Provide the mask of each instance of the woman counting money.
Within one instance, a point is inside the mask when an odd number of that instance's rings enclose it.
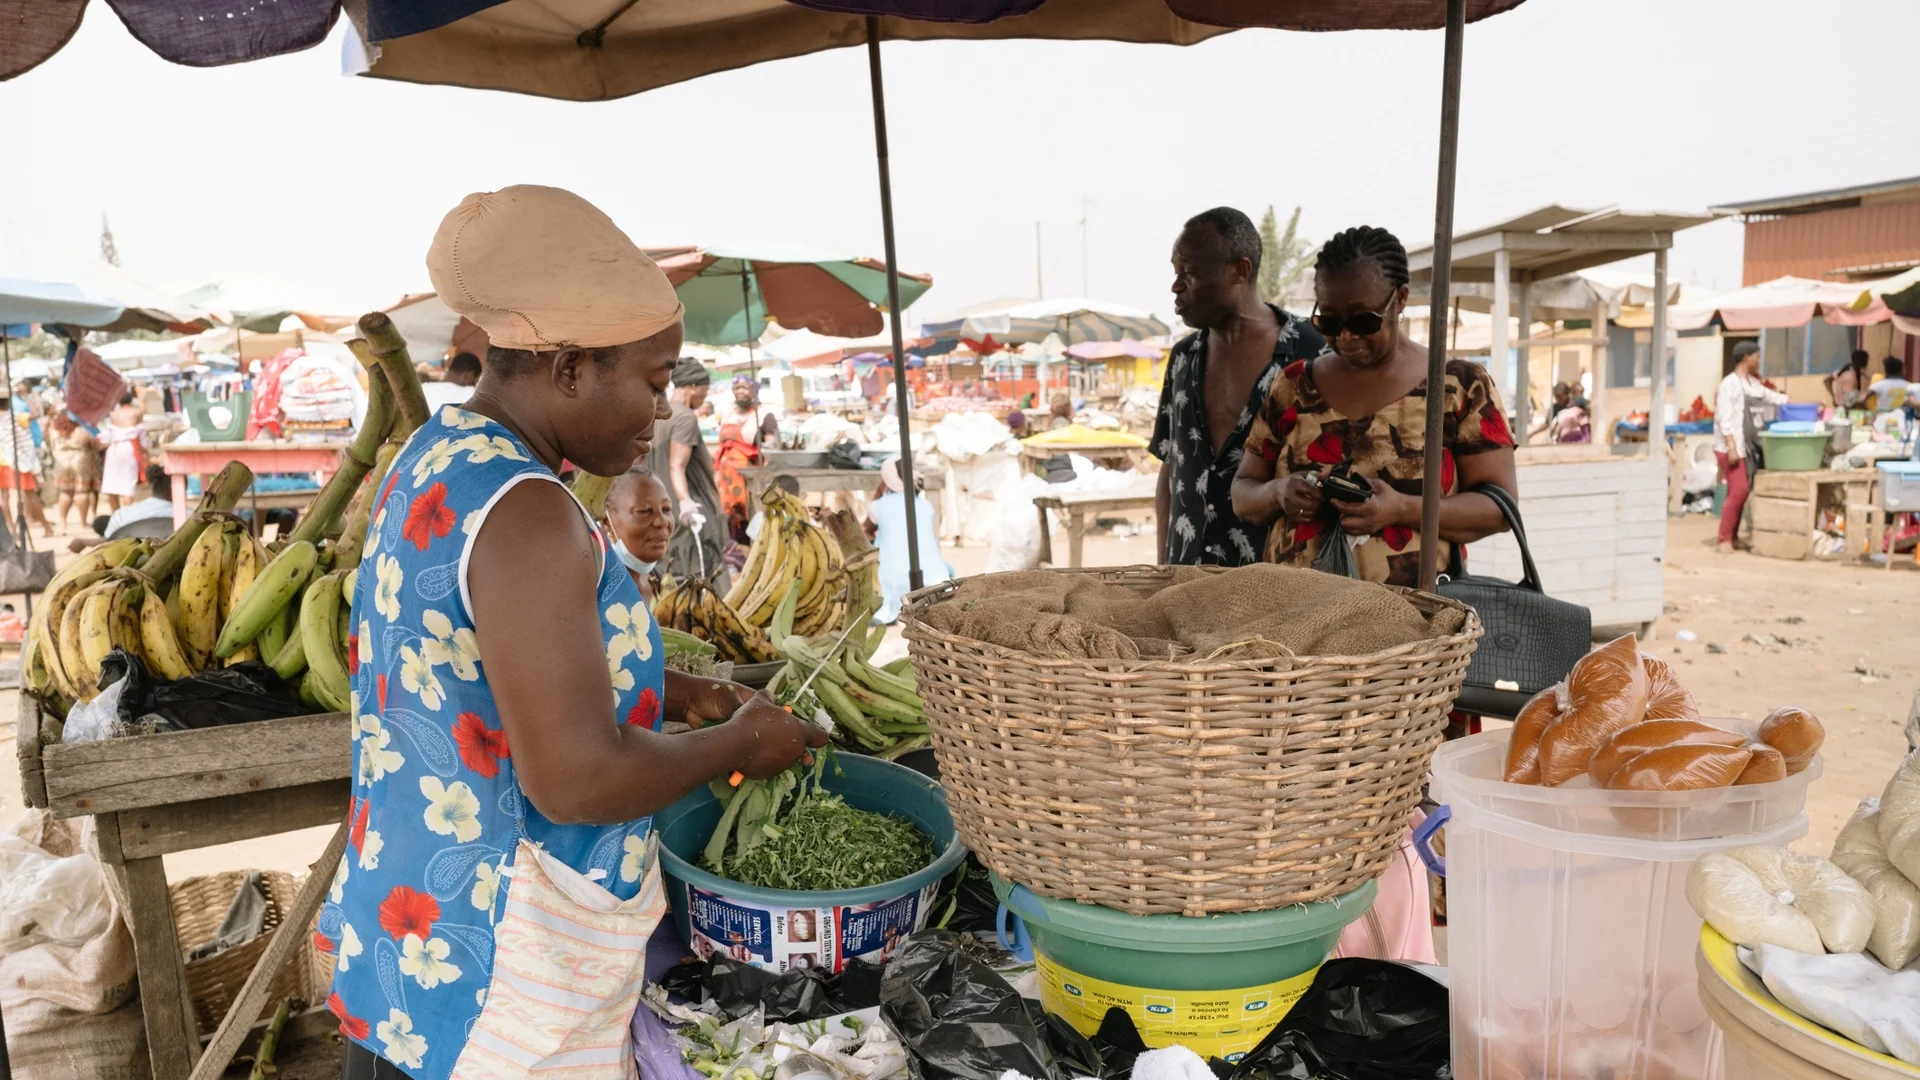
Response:
[[[593,474],[619,476],[648,452],[655,425],[670,415],[665,390],[682,342],[681,307],[665,275],[598,209],[565,190],[522,185],[468,197],[444,219],[428,254],[428,271],[441,298],[488,333],[492,345],[473,397],[435,413],[397,456],[378,502],[353,600],[354,776],[350,844],[320,919],[321,943],[337,956],[330,1006],[349,1042],[344,1076],[428,1080],[631,1073],[630,1035],[648,938],[665,909],[650,815],[717,777],[772,777],[825,737],[745,687],[665,671],[660,636],[622,561],[556,475],[563,458]],[[668,737],[662,721],[683,719],[696,730]]]

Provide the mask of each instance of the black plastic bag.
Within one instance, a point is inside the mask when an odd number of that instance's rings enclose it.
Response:
[[[1321,967],[1309,989],[1265,1039],[1234,1067],[1229,1080],[1451,1080],[1448,992],[1445,987],[1410,967],[1385,961],[1355,958],[1330,960]]]
[[[836,976],[817,969],[793,969],[778,975],[719,956],[706,960],[688,960],[667,971],[660,981],[668,991],[695,1003],[710,1000],[730,1019],[737,1019],[760,1008],[767,1022],[796,1022],[819,1019],[879,1004],[880,967],[864,960],[852,960],[844,971]]]
[[[900,1036],[908,1051],[911,1070],[916,1080],[997,1080],[1009,1068],[1029,1077],[1044,1078],[1054,1075],[1046,1042],[1018,993],[997,972],[960,949],[957,935],[943,930],[925,930],[910,936],[884,971],[880,991],[882,1016]]]
[[[214,727],[315,713],[267,664],[255,661],[200,672],[183,679],[168,681],[154,679],[141,663],[119,649],[102,659],[103,685],[112,683],[124,669],[132,680],[122,693],[117,712],[122,725],[142,730],[175,731]]]

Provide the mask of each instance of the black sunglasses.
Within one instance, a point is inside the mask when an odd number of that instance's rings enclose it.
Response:
[[[1328,340],[1336,338],[1344,331],[1363,337],[1379,332],[1385,323],[1387,317],[1384,312],[1366,311],[1347,316],[1322,313],[1316,305],[1310,320],[1313,326]]]

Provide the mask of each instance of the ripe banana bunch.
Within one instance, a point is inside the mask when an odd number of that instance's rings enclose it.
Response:
[[[749,626],[767,627],[792,582],[803,583],[794,616],[794,631],[808,636],[839,628],[847,616],[850,584],[841,547],[834,534],[813,522],[807,508],[797,497],[771,484],[762,495],[764,518],[761,532],[751,547],[746,562],[725,600]]]
[[[720,659],[742,664],[771,662],[777,658],[771,641],[760,627],[747,624],[733,608],[713,590],[703,578],[696,577],[686,582],[669,585],[656,596],[653,611],[655,619],[661,627],[682,631],[716,647]]]

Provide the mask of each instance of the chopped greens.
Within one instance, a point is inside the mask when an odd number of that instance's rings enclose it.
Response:
[[[727,805],[704,854],[704,865],[715,874],[756,887],[809,891],[858,889],[890,881],[924,869],[935,858],[931,841],[905,818],[856,809],[818,785],[833,752],[821,749],[810,767],[798,765],[766,781],[748,782],[728,792],[715,791]]]

